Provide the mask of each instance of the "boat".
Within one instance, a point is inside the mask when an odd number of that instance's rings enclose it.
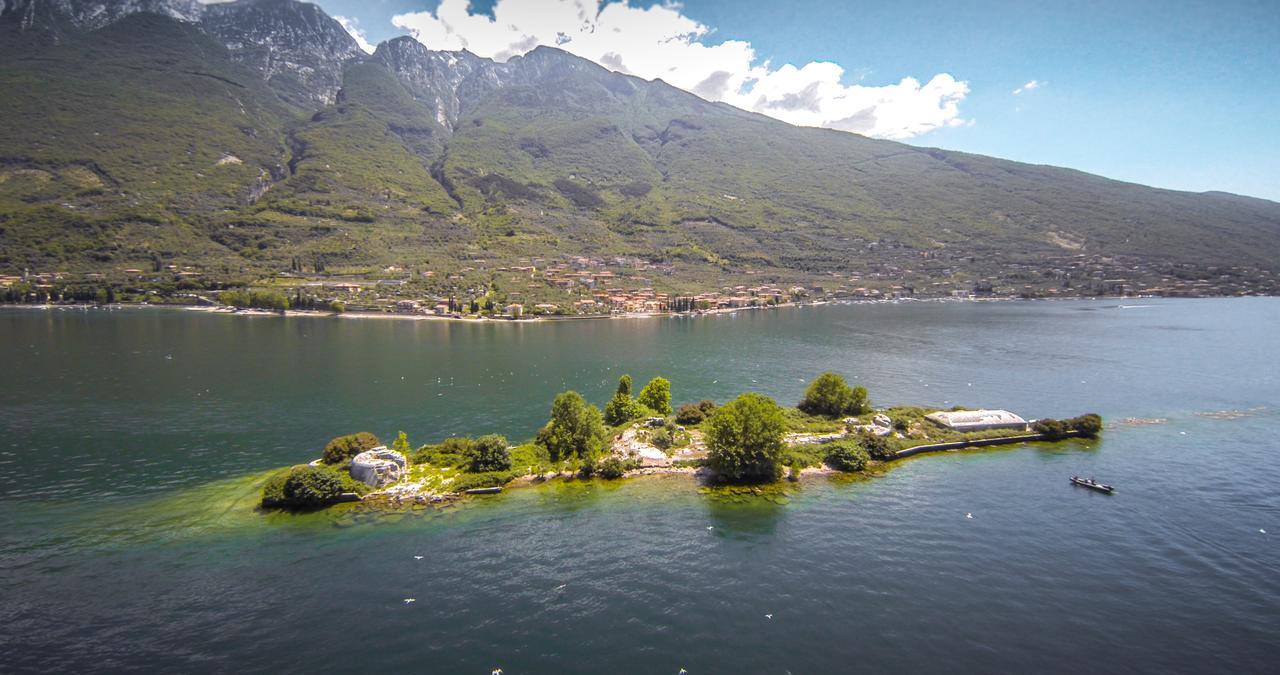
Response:
[[[1114,490],[1113,486],[1099,483],[1092,478],[1084,479],[1077,476],[1072,476],[1070,480],[1073,484],[1085,487],[1108,494],[1112,494]]]
[[[484,494],[493,494],[502,492],[503,487],[494,487],[474,488],[465,490],[464,493],[469,495]]]

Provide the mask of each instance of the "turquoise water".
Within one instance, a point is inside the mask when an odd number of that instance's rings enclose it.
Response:
[[[1280,656],[1280,458],[1280,371],[1274,351],[1280,302],[1272,299],[882,305],[796,309],[691,319],[647,319],[513,325],[306,318],[240,318],[161,310],[0,310],[0,519],[0,661],[4,670],[332,671],[507,672],[766,672],[1078,670],[1080,654],[1103,671],[1270,671]],[[257,513],[252,507],[263,471],[311,458],[332,435],[365,428],[387,438],[404,429],[415,444],[457,433],[533,434],[556,392],[572,387],[603,404],[620,374],[669,376],[676,400],[721,399],[750,388],[791,403],[822,370],[839,370],[870,389],[874,402],[1007,407],[1029,417],[1097,411],[1111,422],[1101,441],[918,457],[872,479],[812,479],[762,496],[708,493],[683,477],[559,484],[519,490],[445,509],[380,516],[346,508],[305,516]],[[1071,487],[1068,475],[1093,475],[1119,487],[1111,497]],[[1128,417],[1164,420],[1150,425],[1120,423]]]

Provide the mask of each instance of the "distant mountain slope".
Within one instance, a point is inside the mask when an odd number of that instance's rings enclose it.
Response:
[[[0,116],[20,123],[0,126],[0,273],[26,267],[112,270],[141,261],[173,260],[225,275],[259,275],[295,266],[298,259],[324,261],[327,267],[456,266],[472,258],[615,254],[674,263],[676,277],[705,284],[755,271],[796,281],[875,268],[910,280],[1025,275],[1021,263],[1080,254],[1198,266],[1205,277],[1224,264],[1280,272],[1280,204],[1218,193],[1196,194],[1146,188],[1069,170],[876,140],[849,133],[798,127],[702,99],[661,82],[621,75],[559,50],[543,47],[501,64],[464,52],[435,52],[406,37],[384,42],[370,57],[322,10],[290,0],[249,0],[200,8],[181,1],[96,2],[16,0],[0,11]]]
[[[227,47],[234,61],[245,64],[262,74],[285,99],[303,106],[322,105],[333,102],[341,86],[344,62],[364,55],[356,42],[339,23],[314,5],[286,0],[238,0],[233,2],[208,5],[200,19],[200,27]]]
[[[134,14],[87,35],[75,35],[41,51],[4,54],[0,61],[0,117],[11,122],[0,126],[0,219],[5,229],[1,248],[8,267],[114,262],[117,250],[128,260],[146,259],[152,250],[182,251],[184,255],[221,257],[227,251],[209,238],[201,224],[212,214],[242,207],[260,190],[286,174],[285,126],[297,114],[277,98],[254,73],[230,63],[225,49],[192,26],[153,14]]]

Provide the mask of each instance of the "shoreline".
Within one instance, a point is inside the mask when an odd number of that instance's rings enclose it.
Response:
[[[680,318],[733,315],[739,312],[831,306],[882,305],[917,303],[998,303],[1009,302],[1118,301],[1227,299],[1249,297],[1280,297],[1223,295],[1217,296],[1077,296],[1042,298],[995,297],[987,298],[955,298],[949,297],[845,300],[841,299],[798,303],[783,303],[776,305],[713,309],[690,312],[617,313],[593,315],[534,316],[522,318],[476,316],[472,317],[388,312],[308,310],[292,309],[281,311],[227,306],[189,305],[158,303],[117,303],[102,305],[90,303],[0,304],[0,309],[53,310],[102,310],[111,311],[152,309],[186,311],[238,317],[321,318],[368,320],[434,321],[481,324],[515,324],[610,320]]]

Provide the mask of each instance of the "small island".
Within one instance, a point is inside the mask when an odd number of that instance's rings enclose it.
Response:
[[[840,374],[826,372],[813,381],[796,407],[783,407],[764,394],[747,392],[722,405],[709,400],[672,407],[671,382],[656,376],[633,396],[631,376],[621,376],[615,393],[602,410],[574,391],[561,392],[553,401],[548,421],[530,441],[512,445],[504,436],[456,437],[414,448],[403,431],[388,448],[372,433],[360,432],[332,439],[315,461],[281,470],[266,480],[262,497],[263,508],[310,509],[357,501],[390,508],[414,504],[445,504],[469,495],[499,492],[506,486],[537,483],[556,478],[615,479],[665,473],[688,473],[707,484],[757,484],[799,479],[804,474],[859,473],[917,454],[1008,444],[1095,437],[1102,431],[1102,417],[1092,413],[1068,419],[1027,420],[1006,410],[942,409],[902,406],[874,410],[864,387],[850,387]]]

